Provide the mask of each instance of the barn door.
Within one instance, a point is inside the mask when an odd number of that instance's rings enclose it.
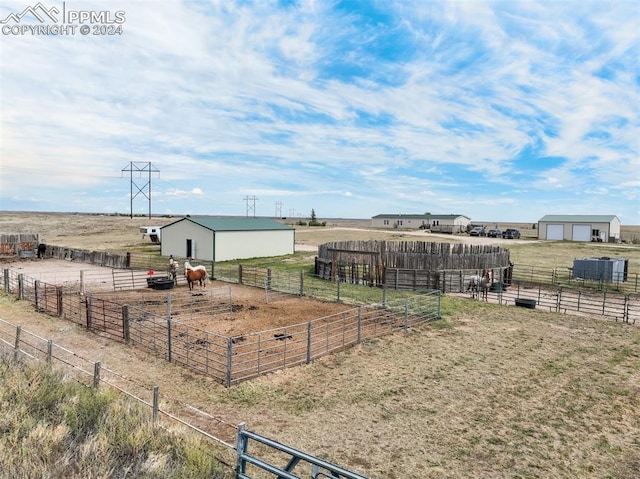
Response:
[[[194,258],[195,260],[195,240],[191,239],[186,239],[186,257],[189,258]]]

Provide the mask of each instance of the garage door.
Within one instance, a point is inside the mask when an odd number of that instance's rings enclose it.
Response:
[[[548,224],[547,227],[547,235],[546,240],[563,240],[564,236],[563,233],[564,229],[564,225],[560,224]]]
[[[591,225],[573,225],[573,229],[572,238],[573,241],[591,241]]]

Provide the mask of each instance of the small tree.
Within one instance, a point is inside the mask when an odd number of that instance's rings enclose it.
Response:
[[[308,224],[310,226],[326,226],[326,222],[319,222],[317,221],[317,217],[314,209],[313,208],[311,212],[311,216],[310,220]]]

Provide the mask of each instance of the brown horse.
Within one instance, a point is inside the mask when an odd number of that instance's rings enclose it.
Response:
[[[197,281],[201,287],[205,284],[207,277],[207,272],[205,267],[200,265],[193,268],[187,260],[185,263],[185,273],[190,291],[193,287],[193,284]]]

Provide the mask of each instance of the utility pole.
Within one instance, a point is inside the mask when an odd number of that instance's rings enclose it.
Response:
[[[281,201],[279,201],[275,203],[275,218],[279,218],[278,219],[282,217],[282,205],[283,205]]]
[[[130,217],[133,218],[133,199],[141,194],[147,198],[148,202],[148,214],[151,219],[151,186],[152,172],[159,174],[159,170],[153,167],[151,162],[135,162],[131,161],[129,165],[121,170],[121,175],[125,172],[130,172]],[[133,175],[134,171],[139,173],[138,177],[142,179],[143,173],[147,173],[147,181],[145,185],[139,186],[135,181]],[[137,190],[135,195],[133,191],[135,185]]]
[[[244,200],[246,204],[246,216],[249,217],[250,210],[251,211],[253,211],[253,216],[255,219],[255,209],[256,201],[259,199],[254,195],[252,196],[245,196]]]

